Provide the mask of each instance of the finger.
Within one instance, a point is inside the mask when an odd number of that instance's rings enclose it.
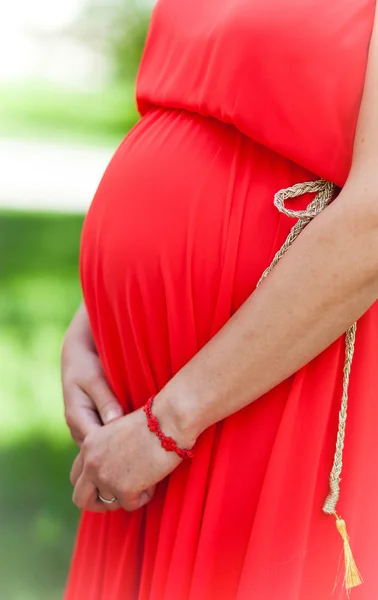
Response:
[[[76,486],[78,480],[81,475],[83,468],[83,461],[81,453],[80,452],[76,458],[75,458],[71,471],[70,476],[70,480],[73,486]]]
[[[120,505],[125,511],[129,512],[133,512],[139,508],[140,508],[141,504],[140,503],[140,497],[138,496],[128,496],[126,497],[119,497],[118,501]]]
[[[92,400],[97,410],[103,424],[107,424],[114,420],[123,416],[124,414],[122,407],[113,393],[104,377],[98,377],[92,382],[89,392]]]
[[[87,510],[93,512],[106,512],[104,505],[98,501],[98,494],[97,489],[93,482],[87,477],[85,473],[82,473],[76,483],[73,495],[73,503],[81,510]]]
[[[71,433],[71,435],[75,441],[81,443],[92,430],[102,425],[101,421],[97,412],[96,406],[85,392],[75,385],[70,391],[66,391],[64,396],[65,406],[65,419]]]
[[[133,512],[137,510],[147,504],[152,499],[144,492],[137,496],[120,499],[119,502],[120,506],[127,512]]]
[[[77,445],[80,449],[83,443],[85,438],[84,438],[71,434],[72,439],[76,445]]]
[[[121,506],[117,497],[117,501],[111,502],[110,501],[117,496],[110,490],[101,486],[101,487],[97,489],[97,502],[101,504],[103,508],[107,511],[114,511],[119,510]],[[108,500],[109,502],[104,502],[104,500]],[[100,495],[103,499],[101,501]]]
[[[71,432],[71,436],[73,440],[80,449],[87,435],[92,431],[94,427],[89,427],[86,432],[86,433],[82,430],[76,429],[72,429]],[[97,423],[97,427],[101,427],[102,425]]]
[[[147,495],[148,501],[152,500],[155,494],[156,488],[158,486],[154,485],[153,485],[143,492],[142,491],[142,496],[143,494]]]
[[[154,495],[156,489],[156,485],[155,485],[142,492],[136,495],[119,495],[118,500],[121,507],[128,512],[132,512],[140,508],[150,502]]]
[[[147,504],[151,501],[153,497],[155,492],[156,486],[152,487],[154,488],[149,488],[149,489],[142,492],[139,498],[139,508]]]

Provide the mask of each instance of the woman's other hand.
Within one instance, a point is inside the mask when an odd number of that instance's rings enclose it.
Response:
[[[148,429],[146,416],[142,408],[112,423],[91,433],[87,436],[75,461],[71,473],[71,481],[75,488],[73,496],[74,503],[82,510],[101,512],[123,508],[128,511],[133,511],[148,503],[153,496],[156,484],[167,476],[180,464],[181,460],[175,452],[168,452],[163,449],[157,436]],[[105,499],[118,498],[113,504],[104,504],[98,497],[99,492]]]
[[[90,432],[113,420],[123,416],[123,410],[110,388],[105,377],[93,340],[85,306],[81,304],[68,329],[63,343],[61,363],[63,392],[66,422],[70,430],[73,439],[80,446]]]

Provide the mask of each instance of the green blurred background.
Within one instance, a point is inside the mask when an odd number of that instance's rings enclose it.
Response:
[[[0,597],[9,600],[54,600],[62,597],[78,516],[71,502],[71,488],[68,477],[75,450],[64,425],[60,381],[60,346],[66,328],[80,301],[80,290],[77,265],[80,234],[84,213],[108,160],[117,145],[137,119],[134,97],[134,81],[153,1],[109,0],[67,0],[61,8],[49,0],[16,0],[3,11],[0,29],[0,53],[8,59],[0,64],[0,240],[0,470],[1,476],[0,499]]]

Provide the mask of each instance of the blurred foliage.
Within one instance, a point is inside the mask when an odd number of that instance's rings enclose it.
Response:
[[[67,138],[72,141],[86,141],[96,143],[108,143],[116,146],[136,122],[138,118],[135,100],[135,80],[143,48],[152,7],[133,0],[87,0],[82,13],[64,34],[78,40],[99,51],[108,58],[111,72],[110,81],[99,90],[89,92],[77,91],[67,88],[27,82],[19,85],[11,84],[0,88],[0,134],[24,136],[33,135],[52,137]]]
[[[144,47],[150,16],[150,11],[145,9],[141,10],[130,9],[130,5],[126,11],[124,6],[122,11],[114,21],[113,35],[111,49],[115,65],[116,76],[122,81],[127,79],[136,75]]]
[[[72,549],[78,514],[71,501],[71,488],[68,477],[75,450],[64,425],[60,380],[60,347],[64,332],[81,298],[78,276],[78,250],[83,217],[78,215],[48,214],[0,211],[0,371],[1,387],[0,456],[1,483],[0,492],[0,597],[9,600],[57,600],[61,598]],[[143,47],[151,7],[129,0],[88,0],[86,10],[70,32],[106,53],[113,64],[113,81],[104,89],[92,93],[27,84],[0,89],[0,133],[25,136],[30,135],[62,137],[74,140],[112,143],[114,147],[138,119],[134,97],[134,81]]]
[[[30,435],[21,440],[0,447],[1,489],[0,496],[1,526],[0,549],[0,596],[7,600],[61,600],[70,560],[78,512],[70,501],[72,492],[68,476],[75,454],[72,444],[54,441],[51,437],[39,437]]]
[[[134,84],[130,81],[123,85],[113,86],[98,92],[79,92],[36,86],[9,86],[0,90],[0,133],[16,136],[38,135],[39,138],[44,137],[65,138],[71,141],[84,141],[94,143],[106,143],[116,146],[138,119],[134,98]]]
[[[151,13],[151,5],[141,3],[136,0],[88,0],[81,16],[72,29],[80,39],[84,40],[87,44],[107,54],[114,65],[114,73],[117,79],[123,81],[134,80],[137,72],[144,45]]]
[[[78,514],[71,502],[71,488],[68,477],[75,449],[64,426],[59,367],[60,347],[65,329],[80,301],[80,289],[77,273],[78,253],[82,216],[0,212],[0,353],[1,375],[0,466],[1,474],[0,503],[1,524],[0,549],[0,597],[9,600],[53,600],[61,598],[70,558]]]

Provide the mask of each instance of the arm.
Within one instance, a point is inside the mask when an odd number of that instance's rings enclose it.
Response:
[[[212,424],[239,410],[268,391],[310,361],[334,341],[378,299],[378,113],[378,28],[376,24],[371,44],[366,82],[355,140],[352,168],[346,185],[336,200],[305,229],[270,275],[220,331],[169,383],[156,399],[154,411],[164,429],[184,445],[191,445],[201,432]]]
[[[378,176],[375,172],[375,161],[378,156],[378,119],[375,112],[378,99],[378,29],[373,35],[366,83],[355,141],[353,164],[348,180],[338,199],[308,226],[269,276],[219,332],[165,387],[156,397],[153,411],[158,418],[165,434],[174,437],[180,447],[189,448],[205,428],[242,408],[282,381],[312,359],[336,339],[378,299]],[[75,487],[74,500],[79,507],[94,510],[106,510],[97,499],[97,489],[103,495],[116,496],[125,509],[132,510],[148,502],[153,492],[152,486],[174,470],[180,462],[177,455],[163,451],[157,437],[149,432],[143,412],[138,410],[88,435],[72,471],[71,480]]]
[[[363,191],[363,185],[357,180],[350,181],[333,205],[308,226],[267,279],[251,296],[214,338],[173,378],[155,400],[154,412],[162,424],[163,430],[167,430],[184,445],[191,445],[201,432],[209,426],[242,408],[268,391],[311,360],[342,334],[357,319],[361,316],[378,297],[378,198]]]

